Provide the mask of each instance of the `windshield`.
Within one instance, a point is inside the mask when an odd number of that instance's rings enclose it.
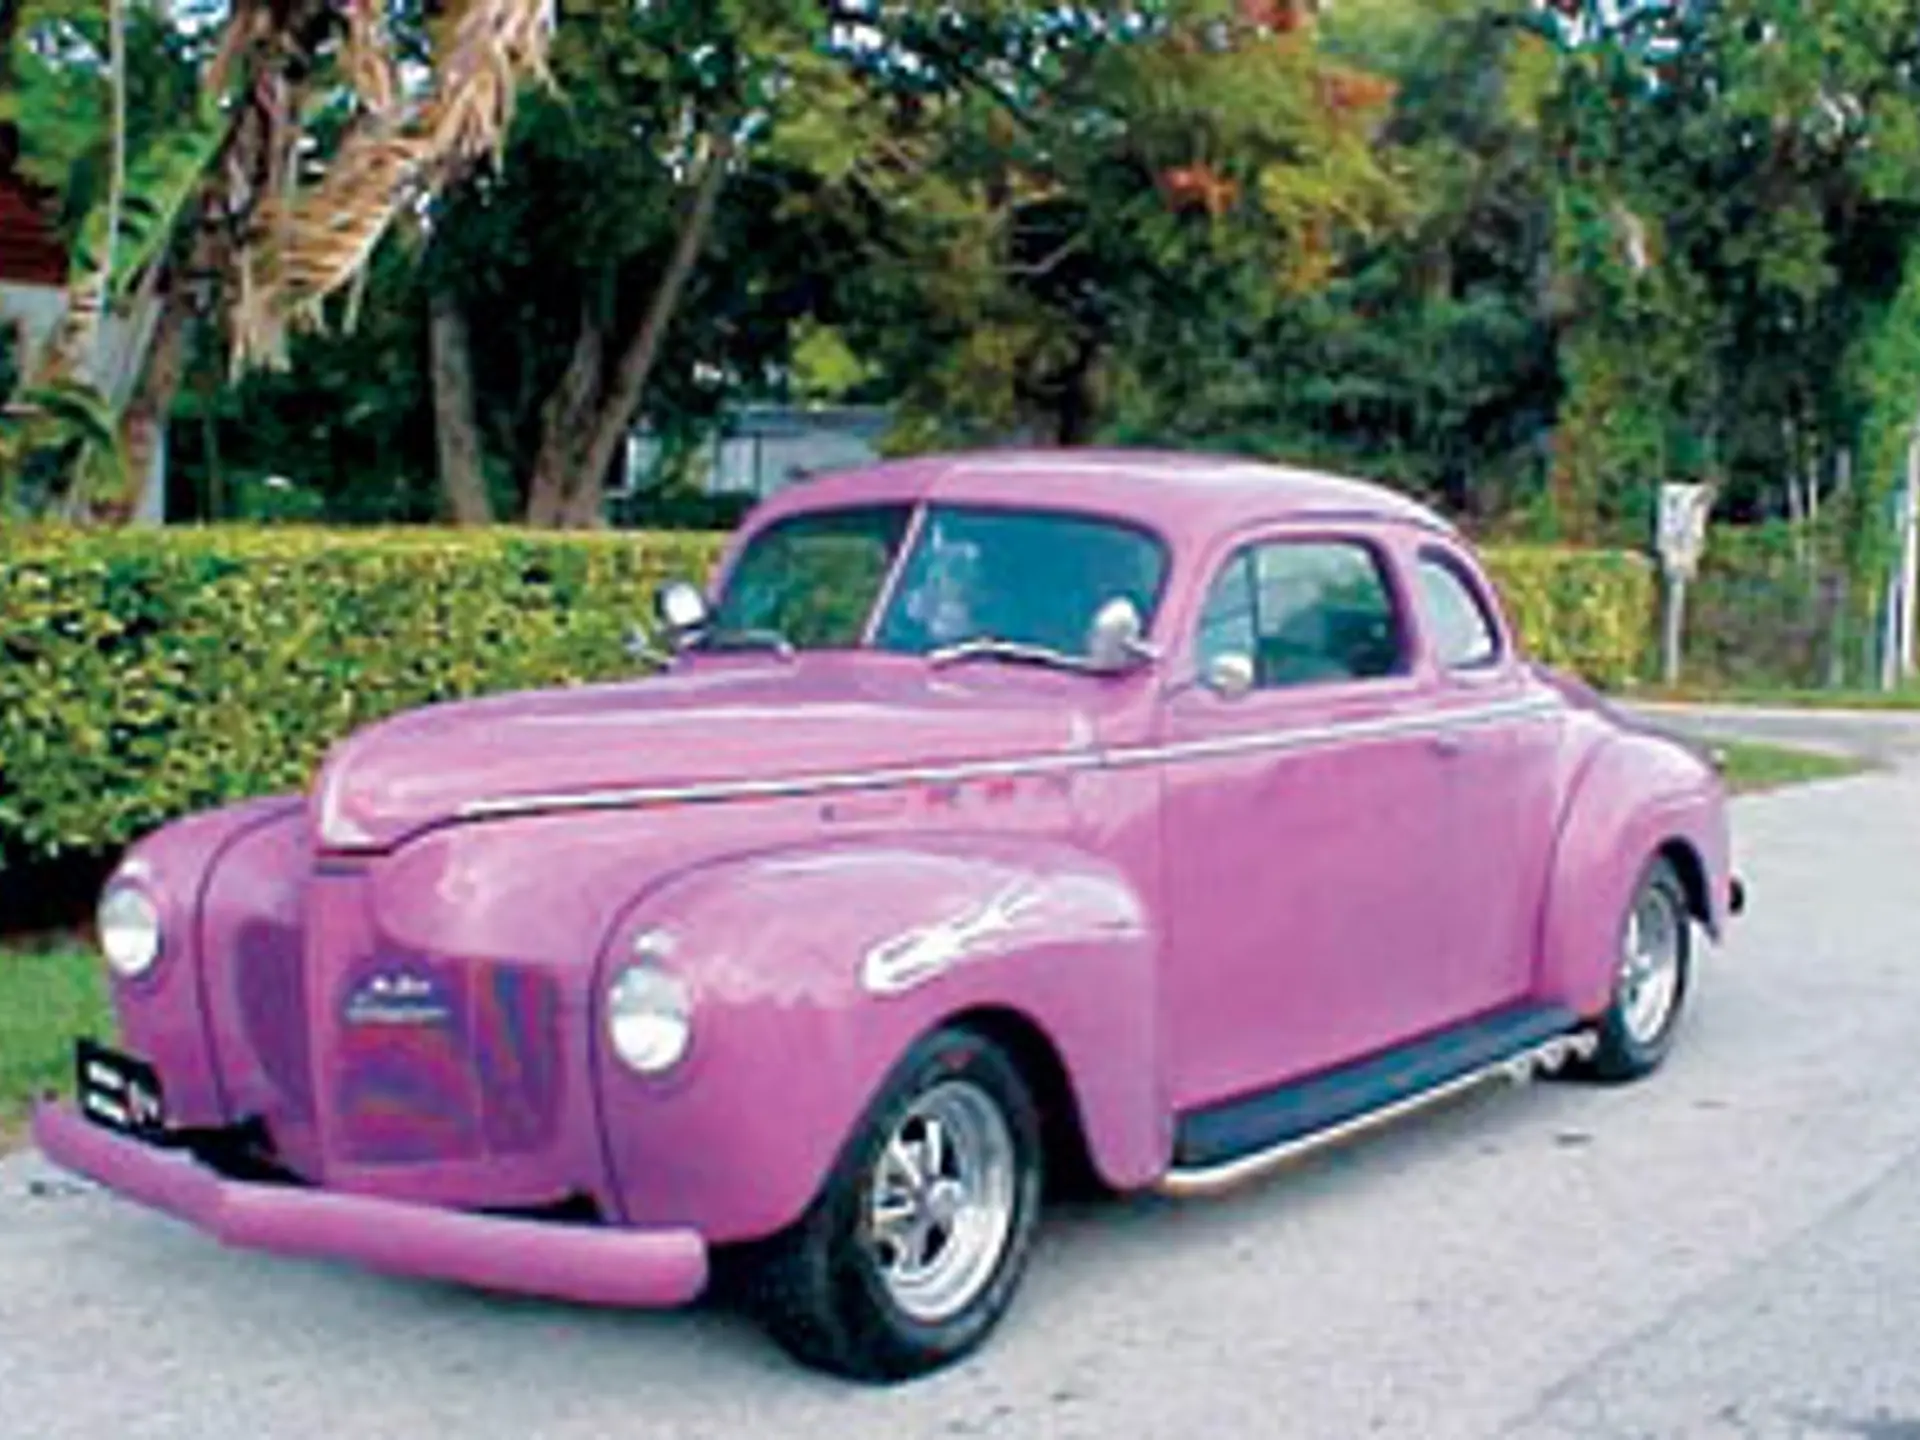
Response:
[[[723,644],[730,635],[777,635],[796,649],[838,649],[858,646],[911,519],[910,507],[899,505],[812,512],[780,520],[756,536],[733,570],[708,630],[709,638]]]
[[[972,640],[991,640],[1084,658],[1090,624],[1103,602],[1127,597],[1150,626],[1166,573],[1166,549],[1153,535],[1122,522],[1059,512],[930,505],[872,637],[876,648],[920,655]],[[776,636],[798,650],[860,646],[907,532],[912,511],[904,505],[808,512],[776,523],[754,538],[733,571],[708,631],[717,644],[741,635]]]
[[[1084,657],[1090,624],[1103,602],[1121,595],[1131,600],[1148,623],[1156,605],[1166,563],[1160,543],[1142,531],[1107,520],[1048,512],[931,507],[875,639],[879,648],[920,654],[973,639],[989,639]]]

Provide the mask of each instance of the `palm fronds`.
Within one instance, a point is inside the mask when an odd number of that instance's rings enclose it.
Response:
[[[231,319],[236,367],[283,361],[288,325],[318,322],[323,304],[361,275],[378,244],[400,216],[429,199],[474,163],[500,155],[520,84],[548,78],[546,60],[554,19],[552,0],[464,0],[443,25],[429,89],[411,109],[400,103],[392,52],[378,0],[351,0],[341,63],[361,109],[316,183],[267,197],[258,216],[257,241],[243,257],[243,286]]]
[[[80,228],[62,324],[17,404],[31,432],[81,453],[88,487],[126,479],[114,416],[96,356],[103,317],[129,298],[151,302],[163,272],[185,257],[202,281],[211,280],[235,369],[284,364],[290,328],[319,322],[328,299],[352,288],[387,231],[478,162],[499,158],[522,83],[550,80],[546,62],[555,19],[554,0],[454,0],[437,29],[428,82],[416,96],[406,94],[387,0],[237,0],[202,75],[200,103],[128,158],[123,123],[115,123],[116,185]],[[331,133],[344,105],[348,117],[322,161],[319,137]],[[175,292],[167,304],[191,303]]]
[[[17,501],[13,489],[24,468],[22,457],[31,450],[48,450],[66,453],[67,481],[62,499],[69,517],[79,518],[102,504],[111,505],[130,490],[130,473],[114,407],[90,381],[62,377],[22,387],[7,412],[0,412],[0,513]]]

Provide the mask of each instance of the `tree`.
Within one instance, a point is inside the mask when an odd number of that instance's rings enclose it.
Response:
[[[377,257],[356,292],[359,319],[375,336],[292,336],[289,360],[326,404],[266,375],[244,381],[239,400],[257,420],[242,433],[227,402],[211,406],[225,459],[251,469],[288,467],[331,446],[359,457],[353,473],[327,482],[346,512],[363,514],[379,484],[398,486],[387,513],[420,514],[420,496],[393,468],[400,463],[430,474],[436,456],[403,447],[422,432],[412,383],[381,387],[380,375],[429,376],[443,466],[444,511],[470,517],[510,513],[540,524],[593,523],[602,509],[603,481],[639,413],[673,434],[687,437],[717,415],[723,388],[776,384],[792,326],[810,311],[833,221],[811,208],[810,196],[858,167],[887,118],[856,71],[822,44],[824,12],[809,6],[741,6],[701,12],[588,4],[567,11],[550,52],[553,86],[523,96],[496,164],[469,165],[381,254],[418,261],[418,285]],[[347,422],[384,437],[373,457],[356,437],[332,433]],[[282,441],[297,447],[282,463],[266,458]],[[403,337],[416,323],[421,342],[410,351]]]
[[[1619,36],[1594,34],[1567,62],[1552,121],[1564,152],[1559,175],[1562,273],[1574,307],[1567,344],[1575,407],[1563,428],[1566,481],[1580,509],[1600,517],[1644,514],[1649,486],[1662,475],[1719,481],[1738,514],[1804,509],[1853,444],[1861,404],[1843,363],[1865,319],[1890,302],[1920,201],[1920,98],[1913,63],[1920,38],[1920,9],[1906,0],[1875,0],[1789,13],[1766,0],[1726,0],[1714,6],[1673,6],[1639,19]]]
[[[766,326],[740,313],[739,292],[769,278],[767,258],[793,252],[778,236],[811,188],[859,165],[885,117],[856,73],[822,47],[829,11],[813,4],[732,4],[695,11],[594,3],[571,10],[557,34],[553,63],[559,93],[530,97],[497,172],[476,173],[435,212],[429,272],[450,303],[485,319],[490,341],[474,358],[480,388],[512,399],[482,428],[486,444],[526,480],[521,512],[534,524],[593,524],[602,515],[605,483],[641,413],[703,406],[698,371],[752,365]],[[702,334],[677,324],[690,302],[703,308]]]
[[[1547,43],[1513,24],[1513,7],[1495,0],[1347,0],[1320,21],[1320,44],[1333,59],[1392,84],[1392,101],[1373,140],[1378,162],[1395,180],[1399,200],[1391,224],[1348,239],[1327,282],[1274,305],[1249,304],[1223,284],[1145,313],[1160,333],[1139,347],[1143,372],[1118,420],[1122,435],[1253,451],[1367,473],[1489,523],[1533,503],[1543,438],[1551,431],[1561,395],[1552,293],[1542,282],[1552,240],[1552,170],[1538,106],[1557,64]]]
[[[890,163],[861,172],[844,197],[851,227],[864,233],[874,261],[846,278],[837,307],[855,349],[898,379],[907,417],[900,443],[914,445],[1026,434],[1070,444],[1101,432],[1169,351],[1198,339],[1194,318],[1264,316],[1328,283],[1345,242],[1391,220],[1402,198],[1372,144],[1391,87],[1329,58],[1304,14],[1292,7],[1176,3],[1141,6],[1122,17],[1050,7],[985,7],[959,16],[893,6],[873,7],[870,67],[899,95]]]
[[[57,198],[59,228],[74,252],[73,280],[63,323],[34,373],[25,377],[18,413],[0,440],[11,458],[0,467],[9,478],[28,468],[27,451],[55,451],[78,482],[67,494],[70,507],[102,494],[124,506],[124,491],[148,454],[140,426],[122,427],[121,411],[135,387],[125,364],[140,357],[137,342],[109,354],[99,321],[118,295],[129,336],[149,334],[158,298],[147,263],[167,219],[163,198],[183,144],[174,117],[179,108],[191,109],[195,62],[191,47],[162,12],[142,2],[99,6],[68,0],[30,0],[7,11],[6,62],[10,83],[0,95],[0,120],[22,172]]]
[[[139,13],[190,54],[197,92],[169,109],[125,177],[94,199],[78,229],[66,321],[44,372],[27,394],[47,420],[69,416],[88,421],[82,454],[108,450],[124,416],[86,364],[103,311],[157,297],[161,309],[152,359],[126,415],[134,442],[167,412],[182,373],[193,321],[203,313],[221,324],[237,367],[284,362],[289,326],[320,323],[326,301],[351,286],[385,233],[499,143],[522,79],[542,73],[551,19],[544,0],[459,0],[433,30],[427,81],[413,91],[402,85],[396,31],[381,0],[240,0],[206,42],[186,38],[173,10],[142,0]],[[82,0],[34,0],[14,45],[15,66],[29,72],[16,108],[21,131],[76,156],[99,144],[121,158],[135,150],[120,102],[128,89]],[[74,125],[75,108],[58,100],[103,89],[116,114],[110,122]],[[306,158],[316,143],[325,158],[315,177]],[[108,515],[127,509],[124,493],[104,503]],[[121,238],[122,223],[142,219],[140,234]],[[74,495],[90,500],[76,474]]]

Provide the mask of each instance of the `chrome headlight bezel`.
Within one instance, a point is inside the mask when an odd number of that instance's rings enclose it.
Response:
[[[121,980],[134,981],[148,976],[160,960],[165,947],[164,927],[158,901],[140,885],[118,878],[107,885],[96,908],[96,928],[101,954],[111,972]]]
[[[672,1071],[683,1062],[692,1045],[693,1000],[691,991],[684,980],[649,963],[639,963],[624,968],[609,988],[606,998],[606,1032],[614,1053],[627,1069],[644,1077],[659,1077]]]

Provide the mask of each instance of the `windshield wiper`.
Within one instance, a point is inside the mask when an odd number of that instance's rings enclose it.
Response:
[[[759,628],[727,629],[710,628],[702,634],[698,642],[699,648],[716,652],[768,649],[786,661],[794,658],[796,651],[792,642],[779,631]]]
[[[1079,673],[1089,672],[1092,668],[1086,660],[1048,647],[989,636],[976,636],[935,649],[927,653],[928,663],[936,667],[977,658],[999,659],[1012,662],[1037,664]]]

